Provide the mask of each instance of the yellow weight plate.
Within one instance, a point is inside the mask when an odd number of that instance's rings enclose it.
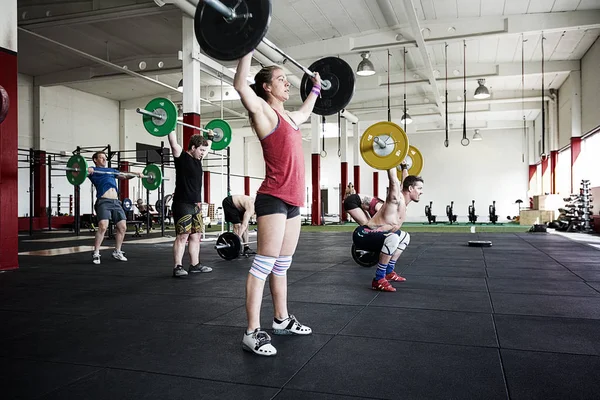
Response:
[[[408,153],[409,147],[408,137],[401,127],[392,122],[384,121],[373,124],[363,132],[360,142],[360,151],[363,158],[368,165],[376,169],[383,170],[387,170],[395,167],[401,163],[405,158]]]
[[[424,162],[422,154],[416,147],[410,145],[408,153],[405,159],[405,161],[408,167],[408,174],[411,175],[418,176],[422,170]],[[399,165],[397,174],[399,179],[402,180],[402,171]]]

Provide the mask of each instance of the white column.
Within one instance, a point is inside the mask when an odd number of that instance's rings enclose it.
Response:
[[[197,60],[200,58],[200,48],[195,36],[194,29],[194,19],[184,14],[182,17],[182,51],[183,55],[182,59],[184,88],[183,95],[183,112],[200,114],[201,110],[200,91],[201,82],[200,81],[200,61]]]
[[[571,71],[570,74],[572,91],[571,98],[571,137],[580,137],[582,133],[581,130],[582,113],[581,94],[581,71]]]

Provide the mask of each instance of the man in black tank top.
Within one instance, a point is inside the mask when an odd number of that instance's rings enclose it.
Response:
[[[190,273],[205,272],[211,272],[212,268],[201,265],[199,261],[200,239],[203,228],[203,222],[201,210],[201,200],[203,177],[202,160],[210,148],[210,142],[199,134],[191,136],[187,151],[183,151],[182,147],[177,143],[176,132],[171,132],[168,137],[174,159],[176,173],[175,192],[174,190],[172,209],[176,232],[176,237],[173,247],[174,262],[173,277],[179,277],[186,276]],[[187,272],[183,267],[182,263],[186,242],[188,243],[188,251],[191,263]]]

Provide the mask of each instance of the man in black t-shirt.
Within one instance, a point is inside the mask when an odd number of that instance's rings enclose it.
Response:
[[[168,137],[174,160],[176,175],[175,189],[173,197],[172,211],[175,224],[176,236],[173,247],[174,262],[173,277],[180,277],[188,275],[188,273],[211,272],[212,268],[201,265],[199,261],[200,239],[203,228],[203,223],[201,209],[201,198],[203,178],[202,159],[208,152],[210,148],[210,142],[198,133],[190,137],[187,151],[183,151],[182,147],[177,143],[176,132],[171,132]],[[191,263],[187,272],[183,267],[182,263],[186,242],[188,242],[188,251]]]

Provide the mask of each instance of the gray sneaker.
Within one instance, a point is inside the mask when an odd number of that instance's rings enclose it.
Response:
[[[100,258],[100,254],[93,254],[92,256],[93,260],[93,263],[97,265],[101,263]]]
[[[242,346],[243,350],[255,353],[256,354],[264,356],[273,356],[277,354],[277,350],[271,343],[271,339],[269,335],[264,331],[258,328],[256,330],[250,333],[245,332],[243,338],[242,342]]]
[[[186,272],[180,264],[173,269],[173,277],[183,277],[188,275],[187,270]]]
[[[203,266],[202,264],[198,263],[199,264],[192,266],[191,264],[188,270],[189,273],[207,273],[212,272],[212,268],[207,266]]]
[[[127,261],[127,259],[125,256],[123,251],[118,250],[114,250],[112,254],[113,258],[114,258],[121,261]]]

